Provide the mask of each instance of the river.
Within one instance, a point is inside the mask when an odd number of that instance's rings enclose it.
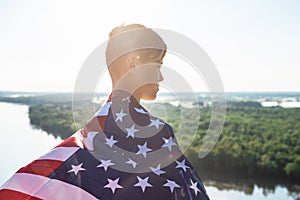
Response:
[[[62,141],[60,138],[56,138],[39,129],[34,128],[30,123],[28,116],[28,106],[16,104],[0,102],[0,106],[1,120],[0,119],[1,130],[0,134],[2,142],[0,146],[1,157],[0,172],[0,186],[15,172],[21,167],[27,164],[47,152]],[[271,190],[262,187],[257,184],[253,184],[250,188],[244,185],[234,184],[222,184],[214,181],[204,180],[208,194],[212,200],[248,200],[252,199],[259,200],[295,200],[300,199],[299,193],[292,193],[288,191],[287,187],[284,186],[276,185]]]

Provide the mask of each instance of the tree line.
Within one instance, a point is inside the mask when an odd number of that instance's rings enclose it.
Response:
[[[197,134],[188,150],[185,153],[196,167],[204,171],[233,174],[238,174],[241,176],[262,177],[273,176],[299,182],[300,178],[300,108],[291,108],[271,107],[273,108],[262,107],[255,103],[251,102],[242,104],[230,103],[227,109],[226,118],[222,133],[217,143],[210,153],[203,159],[198,159],[198,153],[202,144],[210,123],[211,111],[211,107],[201,107],[200,112],[201,117],[199,121]],[[84,126],[85,120],[90,116],[84,116],[81,121],[74,122],[71,105],[44,104],[42,105],[32,105],[29,110],[29,115],[31,123],[56,136],[59,136],[63,139],[67,138],[80,127]],[[169,104],[148,104],[144,105],[149,109],[151,113],[164,119],[174,127],[175,131],[179,128],[180,124],[182,109],[187,109],[180,106],[176,107]],[[77,110],[75,114],[82,116],[92,112],[83,106]],[[190,112],[189,116],[182,116],[186,119],[196,117],[192,115],[196,112]]]

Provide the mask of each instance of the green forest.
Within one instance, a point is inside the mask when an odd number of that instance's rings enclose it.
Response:
[[[203,169],[229,173],[237,173],[243,175],[261,177],[261,176],[284,177],[298,182],[300,178],[300,115],[299,109],[270,108],[256,107],[227,107],[226,121],[222,133],[217,144],[208,156],[201,160],[197,159],[197,150],[202,143],[203,138],[206,133],[205,131],[209,122],[209,112],[203,112],[207,117],[200,124],[198,134],[198,138],[193,144],[189,152],[190,157],[193,157],[192,161],[196,162],[197,167]]]
[[[242,177],[276,177],[287,180],[294,181],[299,183],[300,177],[300,109],[296,108],[266,107],[262,107],[258,104],[253,102],[228,102],[226,114],[226,119],[221,136],[212,151],[203,159],[198,159],[198,153],[210,123],[211,111],[210,107],[201,107],[200,111],[201,117],[199,123],[197,135],[189,149],[185,153],[192,163],[199,169],[212,172],[218,172],[238,175]],[[32,124],[39,127],[48,132],[63,139],[68,137],[79,128],[83,126],[85,122],[84,120],[80,121],[75,125],[72,112],[72,106],[63,104],[37,104],[31,106],[29,110],[29,116]],[[158,106],[155,104],[148,104],[144,106],[149,109],[152,114],[161,117],[173,126],[176,132],[180,123],[180,114],[183,110],[188,108],[176,107],[166,103]],[[75,113],[82,116],[85,115],[82,119],[88,119],[87,113],[95,112],[83,106]],[[189,117],[194,118],[192,108]],[[157,107],[161,109],[154,109]]]

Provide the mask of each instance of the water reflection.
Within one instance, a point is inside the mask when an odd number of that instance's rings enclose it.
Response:
[[[227,174],[212,172],[204,171],[198,168],[197,172],[198,171],[205,185],[214,187],[221,191],[229,190],[233,190],[242,192],[246,195],[253,195],[256,188],[261,188],[263,196],[268,196],[272,194],[275,194],[277,189],[287,189],[287,195],[291,197],[294,200],[300,200],[300,187],[299,183],[296,183],[276,178],[264,177],[244,177],[240,175],[234,174]]]
[[[0,119],[1,130],[0,134],[2,142],[0,146],[1,157],[0,174],[0,186],[14,173],[21,167],[26,165],[37,158],[50,150],[62,141],[58,138],[56,139],[52,136],[47,135],[47,133],[39,129],[32,129],[29,122],[28,113],[28,106],[9,103],[0,102],[0,110],[1,114]]]

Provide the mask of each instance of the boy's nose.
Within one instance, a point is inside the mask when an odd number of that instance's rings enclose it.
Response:
[[[164,79],[162,74],[159,70],[159,82],[163,81]]]

